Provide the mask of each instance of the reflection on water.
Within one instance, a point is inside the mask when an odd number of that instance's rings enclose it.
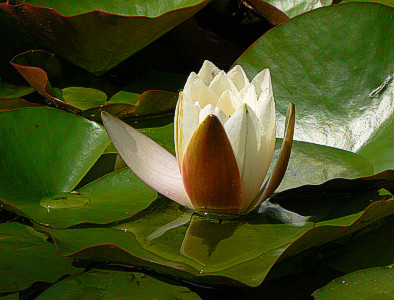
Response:
[[[128,233],[132,233],[143,248],[166,260],[171,261],[179,267],[179,263],[188,265],[201,274],[207,274],[225,270],[230,270],[238,268],[244,263],[254,261],[253,266],[259,268],[263,264],[272,263],[283,252],[287,245],[303,234],[308,229],[314,225],[308,222],[308,218],[284,209],[277,205],[267,205],[267,209],[259,209],[256,213],[241,217],[237,219],[222,220],[205,217],[189,211],[182,211],[176,203],[168,202],[165,207],[161,206],[161,210],[153,210],[130,222],[117,225],[114,227]]]

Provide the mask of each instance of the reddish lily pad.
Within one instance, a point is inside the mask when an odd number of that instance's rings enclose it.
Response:
[[[47,75],[50,74],[54,78],[62,78],[60,62],[54,55],[44,51],[29,51],[15,57],[11,63],[33,88],[46,98],[48,105],[81,115],[88,119],[101,123],[100,111],[106,111],[120,118],[134,117],[150,115],[155,115],[172,112],[175,108],[178,98],[176,93],[157,90],[151,90],[158,88],[168,86],[170,89],[175,90],[174,85],[180,88],[180,81],[183,83],[184,76],[174,74],[150,73],[142,79],[138,80],[131,84],[107,101],[107,95],[103,92],[94,88],[78,87],[69,87],[59,90],[52,86]],[[166,76],[165,83],[159,81],[159,77]]]
[[[84,1],[79,5],[70,5],[66,2],[38,1],[17,1],[17,3],[26,2],[19,5],[0,4],[0,8],[16,18],[28,28],[54,52],[65,58],[74,64],[83,68],[95,74],[101,74],[115,66],[194,14],[208,3],[208,0],[189,0],[179,1],[171,0],[163,2],[155,1],[146,1],[142,3],[136,0],[125,2],[98,2]]]
[[[325,194],[297,195],[304,200],[295,211],[289,204],[297,202],[290,198],[273,202],[257,213],[238,220],[227,220],[220,222],[182,211],[176,203],[160,200],[153,207],[131,220],[104,227],[96,227],[92,224],[87,228],[78,228],[61,230],[36,228],[51,235],[62,255],[97,261],[108,261],[112,263],[141,266],[151,268],[159,272],[196,282],[210,285],[221,284],[244,284],[252,286],[259,285],[276,262],[305,250],[348,235],[378,220],[394,213],[394,200],[391,194],[384,190],[378,191],[373,190],[351,195]]]

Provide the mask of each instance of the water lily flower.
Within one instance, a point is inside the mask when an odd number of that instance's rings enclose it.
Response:
[[[182,205],[202,213],[241,215],[248,213],[269,197],[279,185],[283,177],[290,155],[294,125],[294,105],[290,103],[287,114],[285,138],[270,179],[264,183],[274,152],[276,127],[275,106],[269,69],[265,69],[256,75],[253,80],[249,81],[242,67],[237,65],[226,74],[209,61],[205,61],[198,74],[192,72],[179,96],[175,117],[175,143],[176,157],[155,142],[132,127],[105,112],[102,113],[103,122],[112,142],[125,162],[135,174],[158,192]]]

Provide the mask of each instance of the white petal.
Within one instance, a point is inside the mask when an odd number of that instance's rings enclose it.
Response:
[[[198,119],[199,109],[197,106],[195,106],[188,96],[182,92],[179,93],[179,98],[176,109],[174,124],[174,128],[175,132],[174,137],[175,147],[178,163],[182,161],[183,154],[187,147],[187,145],[199,123]]]
[[[186,95],[190,98],[193,102],[198,100],[201,87],[205,85],[203,81],[201,79],[196,73],[192,72],[189,76],[184,87],[183,92]]]
[[[263,134],[267,134],[270,133],[275,132],[276,121],[275,104],[273,94],[272,96],[272,92],[268,97],[261,97],[265,95],[261,95],[261,96],[257,103],[257,108],[256,113],[258,117],[263,128]]]
[[[214,112],[214,113],[218,118],[222,124],[223,126],[228,119],[228,116],[224,113],[220,107],[215,107]]]
[[[239,92],[240,91],[241,91],[245,86],[249,84],[249,81],[243,69],[240,65],[236,65],[235,67],[231,69],[228,73],[229,78],[232,80]]]
[[[213,91],[207,86],[204,83],[199,76],[197,76],[193,71],[189,76],[185,85],[183,92],[192,102],[199,101],[201,108],[208,104],[217,105],[218,100],[219,98],[214,91]]]
[[[165,196],[177,202],[192,209],[192,205],[184,188],[178,165],[175,157],[161,146],[141,133],[137,130],[107,113],[103,112],[102,119],[105,127],[112,142],[120,155],[129,167],[137,176],[154,189]]]
[[[256,90],[254,85],[250,83],[250,84],[246,86],[238,93],[237,98],[241,103],[245,103],[248,104],[251,109],[255,112],[256,112],[257,106],[257,99]]]
[[[235,95],[238,91],[234,83],[233,82],[227,75],[224,71],[220,71],[211,82],[209,86],[216,94],[217,94],[219,98],[225,90],[230,90]]]
[[[226,114],[218,107],[215,107],[210,104],[209,104],[203,108],[200,112],[199,117],[199,123],[201,123],[207,116],[212,114],[217,116],[220,121],[222,124],[222,126],[226,122],[228,118]]]
[[[238,99],[228,90],[227,90],[223,93],[222,94],[220,98],[219,98],[217,106],[219,106],[227,116],[229,116],[233,115],[235,111],[241,104],[241,102],[236,100]]]
[[[211,105],[216,106],[218,102],[219,98],[214,91],[213,91],[208,87],[204,85],[204,86],[201,87],[199,93],[198,100],[200,103],[201,107],[203,107],[208,104],[213,104]]]
[[[255,197],[261,186],[268,170],[269,165],[265,156],[267,147],[263,142],[266,140],[261,138],[262,134],[261,130],[261,126],[257,117],[247,104],[241,105],[230,119],[226,122],[224,126],[234,152],[237,161],[241,176],[241,180],[243,185],[242,198],[242,204],[241,213],[247,209]]]
[[[254,84],[256,89],[256,92],[258,96],[259,97],[263,92],[272,91],[272,89],[271,78],[269,69],[264,69],[256,75],[252,81],[252,84]]]
[[[212,80],[220,71],[213,63],[207,60],[205,60],[198,74],[198,75],[202,80],[205,84],[206,86],[210,86],[209,85]]]

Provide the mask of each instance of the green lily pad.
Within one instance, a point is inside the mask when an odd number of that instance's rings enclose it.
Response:
[[[0,98],[15,98],[24,96],[33,92],[34,90],[32,87],[28,86],[24,86],[16,85],[0,81]]]
[[[29,206],[33,203],[38,204],[43,197],[71,191],[83,177],[108,145],[109,140],[105,131],[100,125],[80,117],[57,110],[39,107],[0,111],[0,122],[2,126],[0,131],[2,142],[0,146],[1,150],[0,167],[2,171],[0,177],[0,201],[10,209],[29,217],[30,213],[34,216],[35,210],[28,211],[23,208],[25,205]]]
[[[2,258],[0,264],[0,293],[19,291],[28,287],[37,281],[53,282],[67,274],[73,275],[81,270],[72,266],[72,260],[59,256],[53,244],[46,241],[47,236],[38,232],[27,226],[16,223],[4,223],[0,225],[0,253]]]
[[[102,299],[128,299],[131,297],[135,299],[201,299],[197,295],[191,292],[188,288],[166,284],[158,280],[144,274],[133,272],[134,273],[106,270],[101,270],[93,269],[89,271],[71,276],[61,281],[52,286],[36,298],[40,300],[49,299],[65,299],[89,298],[93,296]]]
[[[171,114],[174,112],[178,98],[177,94],[171,92],[150,90],[138,95],[138,101],[135,105],[127,103],[128,102],[133,103],[137,95],[131,95],[128,92],[125,98],[120,99],[120,94],[116,98],[112,98],[105,105],[101,105],[98,107],[92,107],[81,112],[81,115],[91,120],[101,122],[101,112],[105,111],[119,118],[143,118],[160,117],[164,114]],[[124,102],[122,103],[117,103],[118,99]]]
[[[62,90],[62,96],[64,101],[82,110],[87,109],[93,106],[98,106],[107,104],[107,95],[103,92],[96,89],[91,88],[79,87],[69,87]]]
[[[393,67],[394,55],[392,51],[394,40],[392,21],[394,8],[374,3],[347,3],[322,8],[307,13],[283,23],[268,32],[249,48],[236,62],[244,67],[250,79],[265,67],[270,69],[276,102],[278,121],[278,135],[282,135],[286,110],[289,101],[294,102],[296,107],[296,123],[294,136],[296,140],[329,146],[362,154],[373,163],[375,172],[394,168],[394,159],[392,155],[394,144],[389,142],[392,138],[394,105],[393,96],[394,81],[392,79],[394,71]],[[368,142],[376,138],[382,147],[376,149],[373,143]],[[376,32],[388,32],[384,35],[377,35]]]
[[[391,299],[394,292],[393,279],[394,281],[394,269],[391,267],[384,267],[367,269],[348,274],[342,277],[336,279],[324,287],[313,293],[314,298],[319,300],[332,299],[347,299],[351,300],[366,299]]]
[[[136,0],[124,2],[116,1],[95,2],[87,1],[82,1],[75,5],[71,5],[63,1],[17,1],[18,5],[0,4],[0,8],[13,16],[27,27],[32,33],[46,44],[52,51],[73,63],[95,74],[101,74],[115,66],[194,14],[208,3],[208,0],[158,1],[147,1],[141,2]]]
[[[384,190],[372,190],[357,194],[298,194],[272,202],[268,202],[254,214],[238,220],[226,220],[222,222],[185,212],[174,202],[161,198],[151,207],[132,219],[106,226],[96,226],[92,224],[87,228],[71,228],[63,230],[36,228],[51,235],[62,255],[96,261],[108,261],[112,263],[148,267],[160,272],[202,284],[241,284],[256,286],[262,282],[271,268],[277,261],[350,234],[378,220],[394,213],[394,201],[391,194]]]
[[[394,6],[394,1],[392,0],[372,0],[374,1],[366,0],[357,0],[360,2],[372,2],[379,3],[391,6]],[[341,0],[340,3],[344,3],[349,2],[352,0]]]

